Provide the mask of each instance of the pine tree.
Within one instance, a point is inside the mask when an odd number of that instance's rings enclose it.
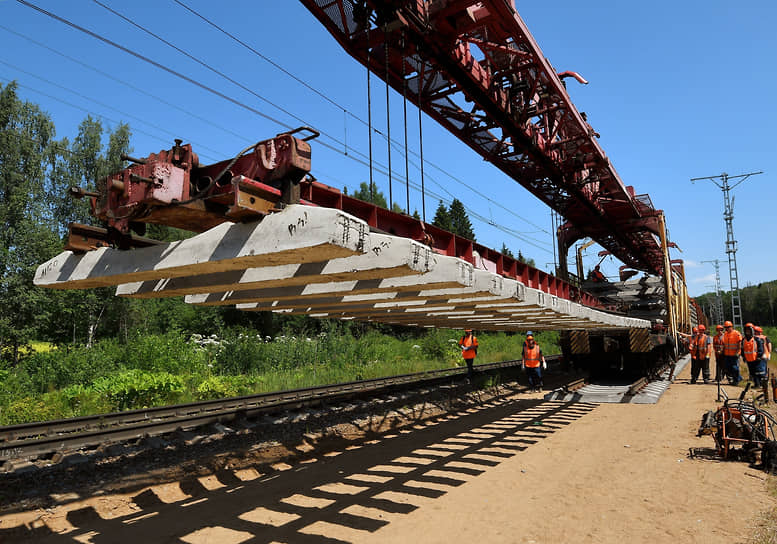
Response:
[[[534,259],[528,259],[524,256],[520,250],[519,250],[517,258],[518,261],[532,267],[536,268],[536,265]]]
[[[366,202],[370,202],[385,209],[388,209],[387,201],[384,194],[378,190],[373,182],[371,192],[369,182],[361,182],[358,190],[353,193],[352,197]]]
[[[514,255],[509,248],[508,249],[505,243],[503,243],[501,251],[502,254],[506,256],[511,258],[515,258]]]
[[[449,232],[453,232],[453,228],[449,211],[446,207],[442,201],[440,201],[433,220],[432,223],[433,225]]]
[[[450,219],[452,228],[452,232],[462,237],[472,241],[477,241],[472,226],[462,202],[454,198],[450,206],[449,211]]]

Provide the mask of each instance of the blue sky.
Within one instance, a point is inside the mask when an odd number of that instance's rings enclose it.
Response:
[[[764,171],[735,189],[734,232],[738,243],[739,286],[777,279],[772,220],[777,208],[776,163],[777,89],[777,2],[754,0],[739,5],[725,1],[587,2],[560,0],[553,2],[517,2],[517,9],[555,69],[578,71],[590,85],[567,84],[571,97],[601,137],[600,143],[625,183],[650,196],[655,206],[666,211],[671,239],[680,247],[671,257],[684,259],[692,296],[714,289],[714,267],[701,261],[720,259],[722,287],[728,289],[722,192],[709,181],[692,184],[689,178]],[[366,70],[345,54],[324,29],[296,0],[221,1],[183,0],[188,6],[233,34],[329,99],[328,101],[169,0],[101,1],[253,91],[236,86],[89,0],[31,0],[34,4],[87,28],[267,115],[259,116],[11,0],[0,0],[0,82],[19,81],[21,97],[41,105],[56,123],[58,137],[73,136],[85,115],[101,116],[108,127],[122,121],[131,124],[135,157],[169,148],[176,137],[192,143],[204,163],[227,159],[248,145],[304,123],[316,127],[332,149],[313,143],[313,173],[325,184],[353,189],[369,178],[368,168],[353,158],[367,153]],[[468,207],[478,241],[499,250],[502,244],[535,260],[539,268],[550,270],[554,259],[550,209],[427,118],[423,120],[427,219],[431,221],[439,199],[457,197]],[[385,86],[372,78],[373,123],[386,133]],[[404,154],[392,149],[394,200],[405,206]],[[391,137],[401,145],[403,135],[402,96],[390,92]],[[417,111],[409,105],[409,147],[418,150]],[[387,164],[386,140],[379,135],[374,138],[375,162]],[[619,263],[608,257],[601,265],[606,274],[616,276]],[[411,156],[410,183],[420,185],[417,157]],[[586,251],[586,268],[598,263],[598,245]],[[421,209],[420,192],[411,186],[410,209]],[[388,196],[388,177],[375,173],[376,184]],[[460,181],[491,197],[483,199]]]

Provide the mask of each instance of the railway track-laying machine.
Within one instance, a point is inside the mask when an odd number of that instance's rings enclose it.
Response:
[[[89,196],[93,214],[106,229],[74,225],[68,248],[82,252],[106,245],[123,248],[154,243],[142,237],[146,223],[158,223],[199,232],[221,223],[259,221],[293,203],[338,208],[364,220],[372,230],[418,240],[440,254],[451,255],[565,299],[616,314],[642,318],[644,327],[576,330],[561,323],[563,355],[580,366],[649,373],[681,343],[672,340],[705,319],[698,306],[688,297],[682,262],[670,259],[665,218],[647,196],[624,184],[597,141],[598,135],[567,95],[566,82],[588,83],[577,72],[558,72],[550,65],[510,0],[300,0],[350,55],[434,120],[565,218],[556,233],[561,264],[553,277],[490,249],[414,219],[349,197],[311,177],[311,143],[318,133],[305,127],[261,141],[226,161],[203,166],[191,146],[178,140],[172,148],[141,159],[126,157],[129,167],[97,182],[95,190],[72,189],[73,196]],[[623,262],[618,281],[588,281],[566,269],[567,253],[584,239],[597,242],[606,254]]]

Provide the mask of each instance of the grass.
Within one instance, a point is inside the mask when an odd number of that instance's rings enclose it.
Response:
[[[44,353],[49,352],[57,348],[51,342],[37,341],[32,341],[29,348],[25,346],[20,349],[22,355],[28,355],[32,353]]]
[[[234,331],[225,338],[195,342],[174,333],[138,336],[125,344],[112,339],[98,342],[92,348],[78,347],[55,350],[43,343],[16,368],[0,369],[0,425],[4,425],[90,415],[132,409],[285,390],[463,366],[457,342],[461,331],[432,330],[422,336],[402,339],[372,331],[356,338],[345,331],[334,330],[309,337],[298,334],[268,338],[244,331]],[[478,333],[480,345],[476,364],[520,358],[524,336],[501,333]],[[538,333],[537,338],[547,356],[559,352],[557,333]]]

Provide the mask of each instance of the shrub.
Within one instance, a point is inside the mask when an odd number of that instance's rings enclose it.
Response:
[[[13,400],[7,406],[0,415],[0,419],[3,425],[12,425],[16,424],[40,421],[48,421],[60,418],[60,408],[53,403],[49,402],[47,398],[43,397],[32,397],[28,396]]]
[[[107,398],[113,408],[117,410],[129,410],[158,405],[173,404],[179,400],[184,390],[184,381],[182,377],[165,372],[151,373],[135,369],[131,369],[97,380],[92,387],[94,391]]]
[[[151,371],[177,373],[195,370],[204,366],[207,356],[188,343],[184,335],[177,331],[173,331],[159,335],[137,335],[124,346],[122,364],[125,368]]]
[[[79,384],[89,383],[99,377],[107,375],[119,368],[123,350],[122,346],[115,340],[103,340],[91,348],[81,347],[72,347],[34,354],[24,360],[22,367],[29,377],[32,386],[34,390],[41,393],[52,390],[63,388],[73,384]]]
[[[420,343],[422,352],[425,356],[438,361],[453,361],[460,353],[460,349],[458,348],[457,339],[453,339],[451,331],[434,329],[428,332],[426,336],[421,339]]]
[[[253,393],[256,380],[248,379],[242,376],[210,376],[200,383],[196,388],[195,396],[196,400],[206,400],[233,397],[247,395]]]
[[[264,343],[259,339],[245,335],[237,335],[224,340],[216,353],[213,365],[216,372],[223,375],[232,375],[247,374],[267,370],[273,365],[264,352]]]
[[[116,410],[109,398],[100,394],[91,386],[87,386],[79,384],[75,384],[63,389],[59,392],[48,394],[49,398],[57,397],[57,404],[61,405],[63,409],[63,417],[74,417],[99,413],[106,413]]]

